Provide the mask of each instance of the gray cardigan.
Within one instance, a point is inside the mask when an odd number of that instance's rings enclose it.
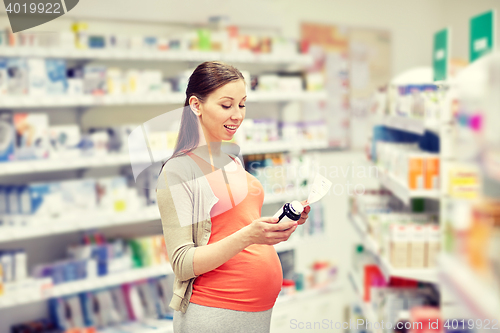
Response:
[[[187,155],[182,155],[168,161],[159,175],[156,194],[168,256],[175,276],[173,287],[173,296],[169,306],[175,310],[185,313],[188,307],[193,288],[193,283],[197,276],[194,274],[193,263],[195,248],[207,244],[211,234],[211,224],[210,212],[212,208],[219,200],[213,192],[208,181],[194,160]],[[242,161],[235,155],[229,153],[240,165]]]

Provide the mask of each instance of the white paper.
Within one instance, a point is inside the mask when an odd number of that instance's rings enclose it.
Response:
[[[327,194],[329,190],[332,185],[332,182],[327,179],[319,174],[316,174],[311,190],[308,197],[306,205],[304,207],[309,205],[320,200]]]

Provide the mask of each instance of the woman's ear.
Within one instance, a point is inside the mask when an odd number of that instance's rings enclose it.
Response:
[[[191,96],[189,100],[190,107],[193,112],[196,116],[200,116],[201,115],[200,108],[200,104],[201,104],[199,100],[196,96]]]

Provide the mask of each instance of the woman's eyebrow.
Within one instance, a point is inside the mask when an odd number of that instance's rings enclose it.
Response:
[[[228,96],[225,96],[220,98],[221,99],[228,98],[232,100],[234,100],[234,98]]]

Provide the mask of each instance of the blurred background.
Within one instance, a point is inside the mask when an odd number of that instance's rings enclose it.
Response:
[[[83,0],[64,15],[39,26],[13,33],[7,16],[26,12],[24,20],[56,9],[57,1],[7,2],[0,6],[0,332],[173,332],[169,304],[172,293],[173,274],[166,254],[154,191],[157,174],[145,170],[137,180],[132,170],[127,136],[142,124],[156,160],[132,160],[147,164],[167,159],[177,140],[178,122],[155,124],[154,118],[183,106],[187,81],[193,69],[204,60],[220,60],[238,67],[247,79],[247,117],[232,141],[240,146],[247,170],[259,179],[266,190],[262,216],[271,216],[286,202],[306,199],[317,173],[334,183],[327,195],[313,206],[307,223],[299,228],[288,241],[275,246],[283,267],[283,286],[273,311],[271,332],[321,331],[370,332],[495,332],[500,330],[500,136],[500,57],[498,50],[498,0],[427,0],[411,1],[373,0],[163,1]]]

